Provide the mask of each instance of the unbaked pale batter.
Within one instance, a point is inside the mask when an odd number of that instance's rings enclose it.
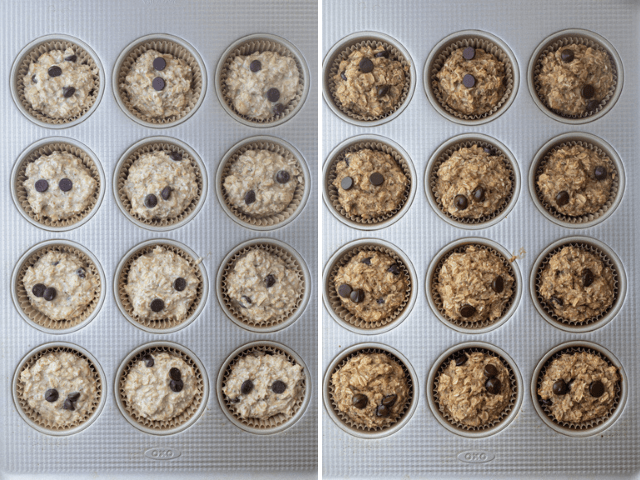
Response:
[[[332,400],[340,411],[356,424],[367,428],[386,427],[398,421],[404,409],[410,393],[405,372],[399,364],[388,356],[382,353],[361,353],[350,359],[331,376],[331,382],[333,390]]]
[[[572,354],[563,354],[551,362],[547,368],[537,392],[543,403],[557,421],[578,424],[592,421],[607,416],[615,404],[617,384],[620,380],[620,376],[615,366],[611,366],[599,356],[586,352],[580,352]]]
[[[254,352],[241,358],[231,367],[231,372],[222,390],[231,402],[231,409],[241,417],[246,419],[253,418],[264,420],[279,414],[291,417],[294,412],[295,405],[300,399],[305,377],[302,366],[294,364],[281,354],[266,354],[262,352]]]
[[[583,322],[598,316],[611,307],[614,299],[614,282],[612,270],[605,265],[599,257],[580,247],[567,246],[551,257],[541,274],[539,292],[547,306],[553,310],[557,316],[572,322]]]

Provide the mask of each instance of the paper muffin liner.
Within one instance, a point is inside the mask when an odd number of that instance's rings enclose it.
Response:
[[[55,39],[44,37],[43,41],[28,51],[23,53],[22,57],[17,61],[17,67],[13,73],[12,83],[15,82],[15,91],[16,99],[26,113],[41,123],[53,126],[63,126],[71,123],[75,124],[97,104],[104,88],[104,79],[100,78],[102,68],[97,57],[95,57],[78,43],[71,41],[71,37]],[[64,51],[68,48],[72,48],[77,56],[76,63],[88,65],[93,71],[100,72],[93,75],[94,89],[89,92],[88,101],[80,114],[67,118],[56,118],[50,117],[36,110],[25,97],[23,77],[28,73],[30,64],[36,62],[42,54],[55,50]]]
[[[58,333],[69,333],[63,331],[77,327],[82,324],[95,314],[101,305],[104,293],[103,277],[99,268],[85,252],[67,243],[57,243],[53,241],[36,250],[19,264],[14,275],[16,280],[14,287],[15,291],[15,299],[20,310],[33,324]],[[92,300],[81,313],[72,318],[60,320],[54,320],[38,310],[31,303],[25,287],[23,283],[23,279],[29,267],[34,266],[37,261],[49,252],[65,253],[72,255],[81,260],[84,268],[93,275],[97,282],[95,294]]]
[[[146,429],[160,433],[174,433],[169,431],[179,428],[190,422],[194,421],[206,396],[206,373],[198,365],[190,355],[182,351],[177,344],[154,345],[138,352],[127,360],[117,380],[117,392],[119,404],[127,415],[138,424]],[[135,363],[139,361],[147,354],[156,355],[161,353],[167,353],[180,358],[194,370],[197,383],[195,396],[191,404],[177,417],[166,420],[152,420],[139,415],[128,402],[124,386],[128,376]]]
[[[230,51],[225,52],[226,56],[219,67],[219,75],[217,75],[217,87],[219,91],[220,99],[232,113],[244,122],[250,125],[257,126],[261,125],[270,127],[281,123],[295,114],[302,105],[309,88],[308,70],[300,53],[285,44],[284,40],[272,35],[251,35],[246,41],[232,45]],[[286,105],[283,113],[264,119],[259,119],[241,114],[236,110],[227,88],[226,81],[230,66],[235,58],[239,56],[247,56],[257,52],[261,53],[267,51],[291,58],[295,61],[299,76],[299,84],[294,98]]]
[[[279,354],[284,355],[289,362],[295,365],[299,365],[295,358],[286,350],[271,344],[265,345],[253,345],[237,354],[234,358],[228,361],[222,372],[222,380],[219,386],[220,391],[224,400],[224,406],[235,420],[247,428],[253,430],[266,431],[286,426],[304,406],[305,400],[307,393],[307,377],[303,378],[301,391],[296,399],[292,412],[288,415],[281,413],[266,419],[255,418],[251,417],[247,418],[243,417],[235,410],[231,401],[222,390],[225,386],[232,372],[233,368],[241,358],[246,357],[256,352],[262,352],[269,355],[275,355]],[[304,365],[301,366],[306,370]]]
[[[177,142],[168,138],[161,141],[142,144],[127,156],[121,159],[116,173],[115,182],[117,196],[124,211],[129,217],[143,224],[156,229],[169,229],[175,225],[182,224],[199,210],[206,194],[203,178],[204,174],[199,163],[192,154]],[[154,218],[148,219],[133,212],[131,203],[125,191],[125,185],[130,169],[141,156],[153,152],[164,152],[168,154],[176,151],[182,155],[182,162],[188,161],[196,177],[197,192],[193,200],[178,216],[170,218]]]
[[[62,344],[60,345],[53,345],[38,351],[22,364],[20,370],[16,374],[14,399],[16,400],[17,405],[31,422],[45,431],[57,432],[58,435],[87,424],[93,421],[99,412],[103,398],[103,378],[99,369],[90,358],[80,351],[74,348],[69,344]],[[96,395],[88,410],[82,418],[77,418],[73,422],[61,425],[53,424],[49,421],[41,416],[37,411],[30,407],[27,401],[23,399],[24,385],[20,378],[21,372],[32,367],[40,358],[50,353],[56,353],[59,352],[66,352],[71,353],[87,361],[96,384]]]
[[[204,96],[206,88],[206,76],[203,63],[192,48],[187,48],[187,43],[175,37],[167,35],[150,35],[137,40],[126,48],[119,58],[114,71],[113,86],[116,97],[132,118],[147,126],[149,124],[153,127],[168,127],[180,123],[190,117],[200,105]],[[191,68],[192,74],[191,88],[192,94],[188,103],[180,114],[164,117],[150,117],[136,110],[131,103],[129,94],[123,86],[126,82],[126,78],[137,59],[149,50],[154,50],[160,53],[170,55],[185,62]]]
[[[220,165],[221,171],[217,188],[227,210],[245,225],[266,229],[277,226],[297,215],[307,197],[306,191],[310,189],[310,183],[305,174],[307,170],[298,156],[283,144],[265,139],[257,139],[249,143],[245,143],[234,150],[224,163]],[[224,181],[230,173],[231,166],[248,150],[266,150],[284,157],[288,162],[293,161],[300,171],[301,182],[297,183],[292,200],[283,211],[275,214],[259,217],[244,213],[233,204],[229,198],[224,187]]]
[[[198,314],[206,300],[204,275],[200,267],[199,259],[194,258],[187,252],[176,245],[159,239],[158,241],[151,241],[128,253],[126,259],[116,275],[116,290],[122,310],[130,321],[143,327],[148,331],[172,331],[177,327],[191,323]],[[198,280],[196,295],[183,319],[170,318],[155,319],[143,318],[134,314],[134,310],[125,289],[133,262],[142,256],[151,252],[158,246],[179,256],[188,262]]]

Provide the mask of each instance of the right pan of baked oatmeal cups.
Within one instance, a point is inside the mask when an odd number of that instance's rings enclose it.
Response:
[[[378,343],[360,343],[347,348],[335,357],[326,370],[323,381],[323,401],[325,409],[334,423],[343,431],[355,437],[363,439],[380,439],[396,433],[408,423],[417,409],[419,393],[419,383],[417,374],[407,358],[394,348]],[[358,371],[367,371],[370,381],[364,386]],[[358,392],[354,391],[352,385],[360,385]]]
[[[128,354],[119,366],[115,378],[114,392],[117,406],[123,416],[132,426],[145,433],[153,435],[172,435],[183,431],[196,423],[206,409],[210,389],[207,373],[203,364],[192,351],[177,343],[156,341],[142,345]]]
[[[342,120],[357,126],[373,127],[389,122],[401,114],[410,102],[414,92],[417,79],[415,67],[407,49],[396,39],[379,32],[358,32],[343,38],[330,49],[323,62],[323,97],[330,109]]]
[[[489,332],[501,326],[511,318],[518,307],[522,293],[522,281],[520,271],[514,255],[497,243],[485,238],[466,237],[453,242],[441,249],[433,258],[428,269],[425,282],[425,289],[429,306],[438,319],[447,326],[461,333],[478,334]]]
[[[412,161],[407,152],[394,141],[377,135],[360,135],[341,142],[328,156],[323,168],[323,199],[330,212],[340,221],[348,226],[362,230],[375,230],[384,228],[398,221],[410,209],[417,189],[416,172]]]
[[[534,408],[544,424],[559,433],[570,437],[581,438],[598,435],[613,425],[623,412],[628,396],[629,382],[621,363],[610,351],[595,343],[578,340],[564,343],[553,348],[538,363],[533,373],[531,381],[531,395]]]
[[[482,438],[491,436],[506,428],[517,417],[523,401],[524,389],[522,377],[517,366],[511,357],[503,350],[493,345],[482,342],[466,342],[447,349],[434,363],[430,370],[426,387],[429,407],[436,420],[449,431],[460,436],[470,438]]]
[[[444,38],[433,48],[426,61],[423,73],[424,89],[429,101],[438,113],[448,120],[462,125],[473,126],[484,124],[496,119],[508,109],[515,99],[519,84],[519,70],[515,55],[504,41],[489,33],[476,30],[466,30],[454,33]]]
[[[245,126],[263,128],[271,128],[288,121],[301,110],[308,95],[311,81],[308,67],[303,55],[293,44],[281,37],[270,34],[252,34],[236,41],[225,50],[217,65],[215,77],[215,89],[222,107],[231,117]]]
[[[153,239],[141,243],[129,250],[118,263],[115,273],[113,289],[116,302],[121,313],[134,326],[146,332],[160,334],[172,333],[188,326],[200,315],[207,301],[209,286],[208,277],[201,258],[193,250],[181,243],[167,239]]]
[[[217,379],[217,397],[222,411],[229,421],[238,428],[254,435],[268,435],[280,433],[291,427],[302,418],[310,401],[312,392],[312,382],[308,368],[300,356],[289,348],[279,343],[268,341],[255,341],[239,347],[228,356],[220,368]]]
[[[283,242],[269,238],[257,238],[245,242],[235,247],[225,256],[218,270],[216,284],[218,301],[224,312],[231,321],[241,328],[256,333],[271,333],[284,329],[298,320],[306,308],[310,298],[312,286],[311,276],[303,257],[291,247]]]
[[[282,227],[294,221],[306,205],[311,189],[311,180],[309,170],[304,157],[295,147],[281,139],[268,136],[258,136],[245,139],[234,145],[223,157],[218,167],[216,177],[216,191],[218,199],[225,213],[234,221],[244,227],[254,230],[267,231]]]
[[[576,125],[583,124],[599,119],[612,109],[620,96],[623,84],[623,67],[621,59],[612,44],[601,36],[591,31],[579,29],[568,29],[556,33],[548,37],[540,43],[532,55],[528,65],[527,80],[530,94],[534,102],[543,113],[559,122]]]
[[[383,240],[370,238],[356,240],[345,245],[333,254],[326,265],[323,274],[323,300],[326,308],[335,321],[344,328],[355,333],[367,335],[374,335],[387,332],[397,327],[408,317],[414,306],[418,295],[418,286],[417,275],[409,257],[396,246]]]
[[[478,133],[457,135],[444,143],[432,154],[425,171],[424,186],[428,202],[437,215],[446,222],[456,227],[471,230],[477,230],[491,227],[506,218],[513,209],[518,200],[520,189],[520,170],[514,155],[506,146],[494,138]]]
[[[573,333],[585,333],[601,328],[611,321],[621,310],[627,290],[627,280],[623,264],[615,252],[608,246],[592,237],[564,237],[545,248],[533,264],[529,285],[534,305],[544,320],[556,328]]]

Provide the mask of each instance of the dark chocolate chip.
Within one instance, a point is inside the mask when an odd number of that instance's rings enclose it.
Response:
[[[265,282],[266,288],[270,288],[271,287],[276,283],[276,279],[272,274],[268,274],[265,278]]]
[[[46,289],[46,285],[40,283],[38,284],[37,284],[32,287],[32,291],[33,295],[39,298],[43,297]]]
[[[379,405],[376,409],[376,416],[386,418],[390,416],[391,412],[390,408],[384,405]]]
[[[64,58],[65,61],[74,62],[77,60],[77,56],[74,54],[75,55],[71,55]]]
[[[47,180],[42,179],[35,181],[35,190],[40,193],[44,192],[48,189],[49,185],[47,181]]]
[[[600,103],[598,100],[590,100],[586,105],[586,111],[590,112],[594,111],[599,107]]]
[[[390,87],[387,85],[383,85],[385,86],[381,86],[377,87],[377,93],[378,97],[382,97],[388,94]]]
[[[66,98],[70,98],[74,94],[76,90],[74,87],[70,86],[68,87],[63,87],[63,96]]]
[[[54,287],[49,287],[47,288],[46,288],[43,294],[43,298],[47,301],[53,301],[56,297],[57,293]]]
[[[488,363],[490,364],[485,365],[484,370],[485,375],[489,378],[496,377],[497,377],[498,373],[499,373],[497,368],[492,364]]]
[[[377,304],[380,304],[381,305],[385,303],[385,302],[384,298],[381,297],[376,300]]]
[[[249,67],[251,72],[255,73],[261,70],[262,69],[262,65],[260,61],[256,59],[251,62]]]
[[[256,195],[254,191],[253,190],[249,190],[245,195],[244,200],[247,205],[254,203],[256,200]]]
[[[82,279],[86,278],[86,272],[84,268],[78,268],[76,271],[77,276]]]
[[[153,79],[152,84],[153,88],[157,91],[162,91],[165,87],[165,81],[161,77],[157,77]]]
[[[253,304],[250,298],[246,296],[242,296],[241,298],[243,302],[244,302],[249,305]],[[244,308],[248,308],[240,302],[239,301],[240,305]]]
[[[150,194],[145,197],[144,203],[147,208],[153,208],[157,206],[157,198],[154,194]]]
[[[48,69],[48,73],[50,77],[57,77],[61,75],[62,75],[62,71],[60,67],[56,66],[53,66]]]
[[[289,182],[290,178],[290,175],[288,171],[284,170],[281,170],[277,172],[276,177],[276,181],[281,184],[285,184]]]
[[[454,204],[458,210],[465,210],[468,206],[468,199],[463,195],[456,195],[454,199]]]
[[[384,180],[384,179],[383,175],[378,172],[375,172],[370,175],[370,182],[375,186],[379,186],[383,184]]]
[[[596,381],[591,384],[589,388],[589,392],[592,397],[598,398],[602,396],[605,392],[605,388],[602,382],[600,381]]]
[[[389,407],[389,408],[394,406],[397,400],[397,396],[396,394],[393,394],[383,397],[382,401],[382,405]]]
[[[66,192],[70,191],[72,189],[73,185],[72,181],[68,178],[64,178],[59,181],[59,187],[61,191]]]
[[[571,63],[574,59],[574,54],[573,50],[569,49],[564,49],[561,53],[561,60],[566,63]]]
[[[601,181],[605,180],[607,177],[607,169],[603,166],[596,166],[594,170],[594,175],[596,179],[596,180]]]
[[[173,380],[181,380],[181,373],[179,369],[175,367],[174,367],[169,370],[169,378]]]
[[[169,155],[170,158],[174,161],[181,161],[183,157],[182,154],[176,151],[172,151]]]
[[[155,299],[151,302],[150,307],[153,312],[157,313],[163,310],[165,306],[164,301],[161,299]]]
[[[364,73],[368,73],[372,72],[374,68],[374,64],[371,60],[367,58],[364,58],[360,61],[359,65],[360,71]]]
[[[280,103],[276,103],[273,107],[273,111],[274,115],[279,115],[283,114],[285,110],[285,106],[284,105]]]
[[[462,353],[462,354],[457,357],[456,356],[455,362],[456,366],[460,366],[464,365],[467,362],[468,358],[466,354]]]
[[[389,58],[390,55],[388,51],[384,50],[383,51],[375,53],[374,56],[374,57],[381,58],[379,57]]]
[[[147,354],[143,356],[142,359],[145,363],[146,367],[150,368],[154,366],[155,362],[154,359],[151,354]]]
[[[581,92],[582,96],[586,99],[590,99],[594,97],[596,92],[595,93],[595,88],[591,85],[584,85],[582,88]]]
[[[472,47],[469,46],[465,48],[464,49],[462,53],[464,59],[469,60],[473,59],[475,56],[475,49]]]
[[[241,391],[241,394],[246,395],[250,393],[254,388],[254,384],[251,379],[247,380],[246,380],[242,383],[240,391]]]
[[[47,402],[52,403],[58,400],[59,396],[58,390],[54,389],[48,389],[45,393],[44,397]]]
[[[568,204],[570,200],[570,197],[567,191],[560,191],[556,196],[555,200],[557,205],[561,207]]]
[[[474,87],[476,81],[472,74],[466,74],[463,78],[463,84],[465,87],[470,88]]]
[[[582,271],[582,273],[581,277],[582,283],[585,288],[590,286],[594,281],[595,278],[593,273],[590,269],[586,268]]]
[[[472,192],[473,199],[478,202],[483,202],[485,199],[485,191],[483,187],[479,186]]]
[[[270,88],[267,92],[267,98],[269,101],[274,103],[278,101],[280,97],[280,91],[276,88]]]
[[[353,184],[353,179],[350,177],[344,177],[341,181],[341,188],[344,190],[348,190],[352,188]]]
[[[552,390],[554,394],[559,395],[561,396],[566,394],[570,391],[568,386],[563,379],[558,379],[560,380],[555,381],[552,387]]]
[[[165,69],[166,65],[166,60],[162,57],[156,57],[153,61],[153,68],[158,71],[161,71]]]
[[[81,395],[80,392],[71,392],[67,397],[70,401],[75,403],[76,402],[78,401]]]
[[[476,309],[472,305],[466,304],[460,308],[460,315],[465,318],[469,318],[473,316],[476,312]]]
[[[492,288],[496,293],[500,293],[503,292],[504,288],[504,281],[502,276],[497,276],[492,282]]]
[[[366,407],[368,403],[368,398],[366,395],[362,394],[357,394],[352,397],[352,403],[355,408],[362,409],[366,408]]]
[[[338,293],[341,297],[345,298],[349,298],[350,295],[352,291],[352,289],[349,285],[345,284],[343,284],[338,287]]]
[[[167,187],[164,187],[160,194],[162,199],[166,201],[167,200],[170,198],[172,190],[170,186],[165,186]]]
[[[173,392],[178,393],[183,390],[184,385],[182,380],[171,380],[169,384],[170,388]]]
[[[361,289],[356,289],[351,291],[350,297],[351,301],[355,303],[359,303],[365,300],[365,292]]]
[[[177,291],[179,292],[184,291],[187,285],[187,283],[185,279],[181,277],[177,277],[173,284],[173,288]]]
[[[485,383],[485,387],[488,393],[494,395],[496,395],[500,393],[501,389],[501,383],[499,379],[494,377],[488,379]]]
[[[283,382],[279,380],[277,380],[271,385],[271,389],[274,393],[279,394],[280,394],[284,393],[287,388],[287,385]]]
[[[344,71],[340,73],[341,78],[345,81],[347,80],[347,78],[345,73]]]
[[[558,297],[554,296],[553,295],[550,299],[551,302],[556,304],[561,307],[564,305],[563,300]]]
[[[371,265],[371,258],[373,257],[368,257],[366,258],[365,258],[360,262],[366,265]]]
[[[393,264],[386,270],[396,276],[399,275],[400,275],[400,269],[398,265],[397,264]]]
[[[34,75],[36,74],[32,75],[31,79],[32,81],[32,83],[37,83],[38,81],[36,75]]]
[[[75,409],[75,407],[72,401],[68,398],[64,401],[63,405],[63,409],[65,410],[74,411]]]

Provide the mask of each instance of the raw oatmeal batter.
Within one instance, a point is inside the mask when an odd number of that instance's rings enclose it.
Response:
[[[69,48],[64,51],[55,50],[42,54],[35,63],[31,63],[27,73],[23,78],[25,99],[37,111],[50,118],[67,119],[78,116],[86,109],[90,107],[94,99],[93,95],[96,87],[95,80],[99,74],[97,69],[92,70],[89,65],[79,63],[73,49]]]
[[[36,309],[52,320],[70,320],[83,313],[96,296],[100,281],[83,262],[80,258],[70,253],[51,251],[44,255],[32,266],[28,268],[23,278],[23,283],[31,304]]]
[[[407,294],[408,286],[408,280],[396,260],[384,253],[373,251],[361,251],[345,265],[339,269],[334,281],[334,287],[343,306],[354,315],[365,322],[377,322],[386,318],[395,312],[402,304]]]
[[[469,322],[496,321],[503,315],[505,308],[514,293],[515,281],[501,257],[487,249],[468,244],[464,252],[449,254],[438,274],[438,282],[436,287],[441,299],[446,316],[452,320]]]
[[[510,198],[512,183],[506,159],[500,155],[494,155],[476,144],[468,148],[462,148],[454,152],[451,157],[440,165],[436,173],[435,195],[445,212],[457,218],[463,218],[476,219],[490,215],[500,209]]]
[[[557,421],[576,424],[588,422],[607,416],[611,411],[616,399],[616,390],[620,377],[615,366],[610,365],[599,356],[586,352],[580,352],[572,354],[564,354],[552,361],[546,369],[538,392],[543,404],[551,413]]]
[[[402,170],[391,156],[383,152],[365,149],[345,154],[345,160],[337,163],[336,168],[336,178],[333,183],[338,191],[338,201],[348,215],[369,219],[381,216],[394,211],[407,199],[405,194],[409,186],[409,181]]]
[[[124,390],[128,405],[138,416],[154,421],[165,421],[175,419],[188,409],[193,402],[197,392],[198,381],[193,368],[177,355],[162,352],[149,354],[144,356],[132,366],[125,380]]]
[[[48,218],[55,221],[72,217],[86,210],[93,201],[97,187],[97,182],[79,158],[66,152],[54,152],[49,155],[43,155],[27,166],[25,174],[28,178],[22,183],[27,192],[27,200],[34,214],[39,217]]]
[[[282,114],[290,103],[295,99],[300,81],[300,74],[293,58],[269,51],[257,52],[247,56],[236,56],[232,61],[228,69],[226,81],[227,94],[237,112],[253,119],[263,120]]]
[[[541,273],[539,292],[543,298],[546,306],[551,308],[558,317],[573,322],[581,322],[599,316],[612,306],[614,298],[614,282],[612,270],[603,264],[602,259],[583,248],[567,246],[551,257],[548,264]]]
[[[367,428],[385,427],[393,424],[399,420],[410,394],[405,373],[400,365],[388,356],[382,353],[360,353],[349,360],[332,375],[331,382],[333,389],[332,400],[341,412],[357,425]]]
[[[498,357],[479,352],[460,352],[459,356],[451,360],[444,370],[436,380],[439,407],[456,422],[472,427],[478,427],[489,424],[499,419],[509,404],[511,396],[511,388],[508,370]]]
[[[67,352],[51,352],[42,356],[29,368],[22,371],[20,375],[20,382],[23,387],[22,397],[45,424],[49,428],[70,425],[82,420],[93,411],[93,404],[98,401],[98,396],[95,375],[86,360],[73,353]]]
[[[287,159],[276,153],[265,150],[247,150],[229,167],[228,174],[224,180],[224,190],[231,205],[240,211],[248,215],[260,218],[277,214],[285,210],[293,199],[297,186],[304,183],[303,177],[295,158]]]
[[[343,108],[355,114],[370,117],[378,117],[390,112],[396,108],[400,100],[405,84],[409,68],[398,61],[391,58],[391,54],[380,44],[374,48],[367,46],[363,46],[349,54],[348,58],[340,62],[339,71],[333,78],[335,85],[335,95]]]
[[[169,319],[180,322],[185,320],[191,306],[198,293],[199,281],[194,272],[196,267],[192,267],[187,260],[173,252],[157,245],[152,251],[141,256],[132,262],[125,287],[135,317],[151,320]]]
[[[264,420],[282,413],[286,417],[291,417],[302,392],[305,377],[302,366],[293,364],[283,354],[266,354],[262,352],[254,352],[239,359],[231,368],[231,372],[223,390],[231,402],[231,408],[233,412],[246,419],[253,418]]]

